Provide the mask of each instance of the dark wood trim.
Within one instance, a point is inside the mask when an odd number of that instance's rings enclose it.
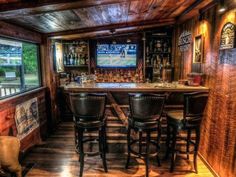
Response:
[[[99,31],[98,34],[96,31],[87,33],[86,32],[84,33],[73,34],[58,36],[51,37],[51,39],[68,40],[73,40],[77,39],[86,40],[89,38],[97,39],[104,38],[117,37],[127,36],[127,34],[131,35],[139,33],[143,33],[144,29],[145,31],[149,31],[154,28],[159,27],[171,25],[175,25],[171,22],[167,23],[160,23],[155,25],[147,26],[138,27],[134,28],[135,27],[129,28],[131,27],[124,28],[120,28],[121,31],[115,32],[117,33],[113,35],[107,32],[107,30],[101,31],[103,32]]]
[[[34,94],[44,90],[47,88],[45,87],[38,87],[40,88],[36,88],[36,89],[24,92],[11,97],[9,97],[5,99],[0,100],[0,106],[8,102],[10,102],[14,100],[19,99],[22,97],[26,96],[30,94]]]
[[[218,0],[213,0],[213,1],[203,8],[198,11],[201,13],[203,13],[212,8],[218,4]]]
[[[111,104],[111,106],[114,110],[118,117],[123,123],[127,128],[128,124],[127,117],[126,117],[124,112],[123,111],[120,107],[120,104],[119,106],[110,92],[107,92],[107,97],[109,101]]]
[[[196,0],[193,4],[183,11],[180,15],[176,17],[176,22],[179,23],[180,23],[189,19],[193,17],[195,16],[193,15],[198,15],[200,10],[206,7],[214,1],[216,0]]]
[[[194,8],[203,2],[203,0],[197,0],[192,4],[190,5],[192,6],[190,6],[181,13],[177,18],[177,20],[181,18],[183,16],[184,16],[194,9]]]
[[[17,39],[23,41],[25,41],[33,43],[39,43],[39,45],[42,41],[42,37],[41,33],[29,30],[28,30],[25,28],[19,26],[4,22],[5,21],[0,21],[0,36],[6,37],[8,38]]]

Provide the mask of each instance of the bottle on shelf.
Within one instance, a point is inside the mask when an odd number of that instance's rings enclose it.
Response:
[[[75,65],[78,66],[79,64],[78,57],[78,53],[76,53],[75,56]]]
[[[72,64],[73,66],[76,65],[75,62],[75,53],[73,53],[72,56]]]
[[[67,57],[66,53],[64,53],[63,58],[63,64],[66,65],[67,65]]]
[[[72,54],[69,54],[69,65],[73,65],[73,58]]]

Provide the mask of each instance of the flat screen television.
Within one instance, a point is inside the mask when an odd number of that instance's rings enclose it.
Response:
[[[96,50],[96,66],[99,68],[135,68],[137,65],[137,44],[98,44]]]

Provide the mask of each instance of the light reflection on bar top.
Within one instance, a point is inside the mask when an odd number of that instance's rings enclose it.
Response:
[[[156,88],[192,88],[207,89],[206,87],[198,86],[186,86],[178,84],[168,83],[162,84],[164,83],[93,83],[79,84],[75,82],[73,82],[71,83],[62,87],[66,88],[64,89],[69,88],[105,88],[103,89],[110,88],[142,88],[146,89],[151,88],[149,89]]]

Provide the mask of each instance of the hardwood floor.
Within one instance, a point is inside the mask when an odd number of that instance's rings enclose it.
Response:
[[[33,148],[32,150],[23,161],[23,166],[28,166],[33,164],[33,166],[26,175],[28,177],[76,177],[79,173],[79,168],[78,155],[75,151],[74,141],[73,122],[63,122],[59,127],[57,131],[47,139],[47,141]],[[144,176],[145,170],[144,161],[140,159],[132,157],[131,160],[130,167],[127,171],[125,168],[126,156],[126,134],[125,129],[120,121],[115,117],[109,117],[108,126],[108,147],[109,153],[107,154],[108,174],[103,171],[102,161],[99,156],[93,157],[85,157],[84,176],[89,177],[139,177]],[[173,173],[169,173],[169,167],[170,165],[169,160],[165,161],[161,160],[161,167],[158,167],[155,159],[151,159],[150,176],[156,177],[159,176],[167,177],[174,176],[178,176],[195,177],[193,176],[209,177],[213,176],[200,159],[198,159],[198,168],[199,173],[195,174],[192,170],[192,163],[186,159],[186,155],[178,155],[175,169]],[[87,149],[91,148],[95,149],[98,145],[94,145],[84,148]],[[163,143],[161,155],[162,159],[165,149]],[[96,136],[94,132],[86,136]]]

